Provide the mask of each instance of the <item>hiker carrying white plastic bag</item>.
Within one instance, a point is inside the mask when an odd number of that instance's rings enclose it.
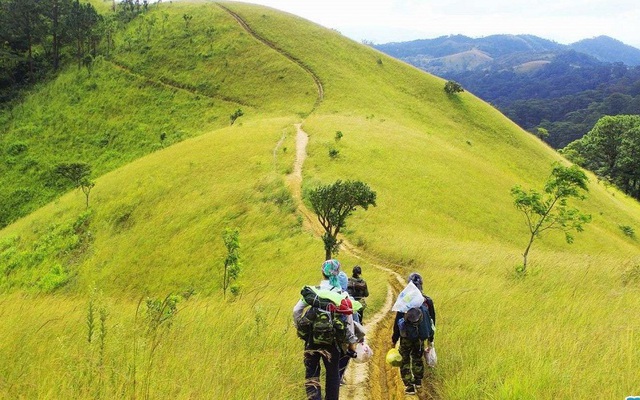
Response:
[[[398,350],[402,359],[400,367],[400,374],[405,387],[405,394],[415,394],[421,386],[424,375],[424,364],[431,365],[426,357],[432,350],[435,355],[433,343],[435,332],[435,309],[431,298],[422,294],[422,277],[417,272],[409,275],[407,285],[399,295],[397,300],[392,309],[397,312],[393,328],[392,343],[394,347],[399,342]]]

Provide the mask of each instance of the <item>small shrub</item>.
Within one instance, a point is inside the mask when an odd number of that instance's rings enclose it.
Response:
[[[338,157],[339,155],[339,150],[335,149],[330,149],[329,152],[329,157],[332,159],[334,159]]]
[[[13,143],[8,146],[6,151],[9,156],[16,156],[25,152],[28,150],[28,146],[26,144],[19,142],[15,143]]]
[[[445,83],[444,90],[447,94],[453,94],[461,92],[464,92],[464,90],[460,84],[454,81],[450,80]]]
[[[335,135],[335,140],[336,142],[341,141],[339,140],[343,137],[343,133],[341,131],[337,131]]]
[[[45,275],[38,281],[37,285],[43,292],[50,293],[62,287],[68,282],[70,278],[66,270],[59,264],[55,264],[46,275]]]
[[[517,266],[516,264],[514,271],[516,279],[517,278],[522,278],[526,277],[527,273],[527,270],[524,264],[518,264]]]
[[[238,118],[244,115],[243,111],[241,109],[237,109],[230,117],[230,124],[233,125],[237,119]]]
[[[635,239],[635,231],[632,226],[626,225],[619,225],[619,227],[623,234],[628,237],[633,239],[634,237]]]

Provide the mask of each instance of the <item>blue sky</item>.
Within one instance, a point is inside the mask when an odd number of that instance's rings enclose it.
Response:
[[[379,43],[431,38],[452,34],[462,34],[473,37],[478,37],[496,34],[531,34],[565,44],[602,35],[610,36],[640,49],[640,0],[424,0],[252,0],[246,2],[265,5],[303,17],[326,27],[336,29],[346,36],[358,41],[367,40]]]

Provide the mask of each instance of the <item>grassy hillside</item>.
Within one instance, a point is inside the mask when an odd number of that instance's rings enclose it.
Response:
[[[250,37],[228,13],[210,5],[171,4],[161,8],[151,7],[151,12],[133,21],[115,39],[115,50],[109,51],[109,57],[98,57],[90,69],[69,68],[52,81],[35,90],[13,109],[0,114],[0,126],[4,132],[0,139],[0,227],[52,200],[71,187],[69,183],[54,174],[55,166],[61,163],[79,162],[91,164],[94,178],[126,164],[139,157],[190,137],[229,125],[231,115],[239,109],[247,116],[259,112],[263,117],[273,113],[305,114],[309,112],[315,100],[313,81],[302,69]],[[193,16],[187,28],[183,15]]]
[[[290,324],[290,313],[302,284],[317,282],[323,254],[321,241],[305,229],[284,181],[295,160],[294,123],[302,121],[310,140],[304,170],[304,189],[339,179],[362,179],[378,192],[378,206],[352,215],[345,235],[366,257],[364,262],[344,252],[339,257],[347,269],[360,262],[371,288],[371,314],[381,307],[386,293],[386,274],[370,265],[375,258],[403,274],[419,270],[438,311],[437,345],[440,365],[432,374],[439,398],[555,399],[560,398],[622,398],[635,392],[640,370],[640,328],[632,322],[640,303],[638,241],[623,234],[618,225],[640,226],[639,204],[591,179],[588,199],[576,205],[594,217],[572,246],[552,231],[535,242],[530,258],[531,274],[522,280],[512,273],[528,240],[523,218],[513,207],[509,189],[516,184],[541,189],[553,163],[561,157],[469,93],[446,97],[441,80],[295,16],[247,4],[225,3],[273,48],[254,38],[216,4],[170,3],[156,8],[145,18],[170,16],[164,32],[134,43],[137,21],[122,34],[114,60],[99,62],[90,78],[73,69],[66,71],[67,91],[80,90],[92,78],[98,87],[114,85],[95,99],[107,103],[112,93],[133,107],[147,102],[130,96],[168,93],[184,97],[186,114],[166,115],[173,102],[156,104],[141,116],[133,112],[105,111],[95,121],[119,120],[118,126],[159,118],[158,124],[139,129],[150,136],[162,124],[191,127],[190,139],[126,154],[111,164],[97,162],[102,152],[91,153],[96,179],[89,210],[84,209],[83,194],[74,190],[0,231],[0,322],[2,374],[0,397],[49,398],[303,398],[301,345]],[[238,295],[222,296],[223,229],[239,228],[243,264]],[[8,122],[29,121],[46,98],[52,104],[64,104],[63,90],[55,90],[58,80],[37,90],[22,107],[23,119],[11,118]],[[61,160],[72,154],[73,138],[67,135],[46,136],[39,148],[29,144],[36,158],[56,148]],[[153,324],[154,304],[145,298],[163,300],[170,292],[182,296],[175,312],[165,307],[165,322]],[[53,107],[48,118],[35,125],[46,131],[70,111]],[[313,110],[317,92],[313,79],[299,63],[317,76],[324,90],[324,100]],[[227,116],[240,106],[246,114],[230,127]],[[118,136],[136,145],[146,140],[124,131]],[[187,33],[182,14],[194,15]],[[328,156],[331,149],[340,151],[335,159]],[[126,85],[127,80],[152,83]]]

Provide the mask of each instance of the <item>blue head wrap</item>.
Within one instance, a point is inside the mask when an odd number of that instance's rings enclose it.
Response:
[[[341,287],[338,279],[338,275],[340,271],[340,265],[339,261],[334,259],[330,259],[325,261],[322,265],[322,272],[325,277],[329,279],[330,284],[335,287]]]
[[[348,278],[347,274],[343,271],[340,271],[338,275],[338,279],[340,286],[340,287],[343,291],[347,291],[348,282]]]

